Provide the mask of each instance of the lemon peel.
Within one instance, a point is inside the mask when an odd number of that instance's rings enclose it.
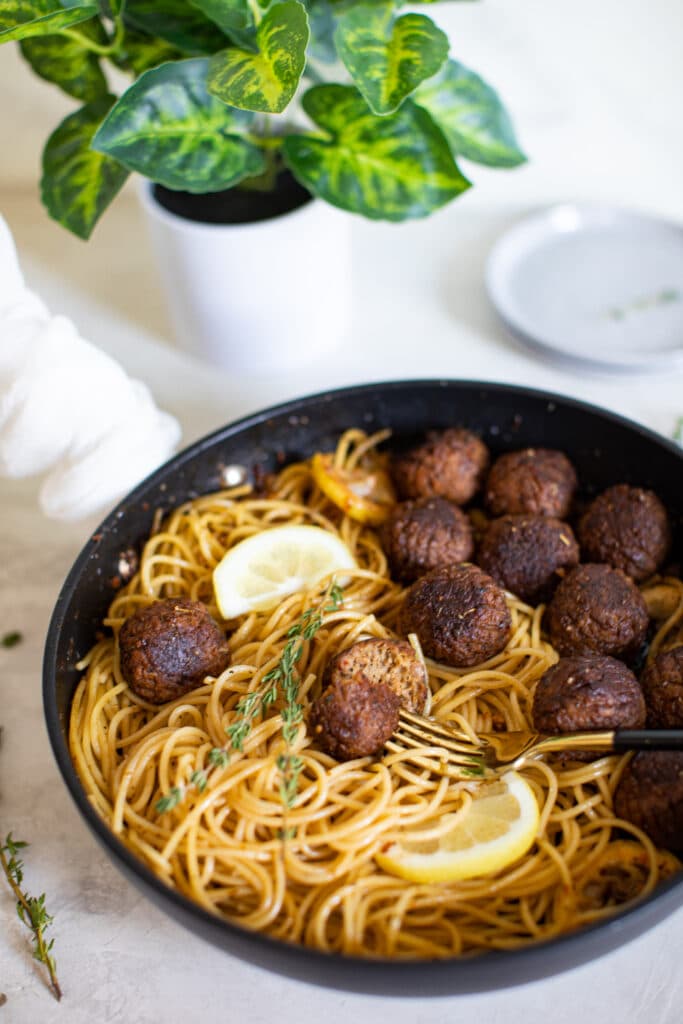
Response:
[[[483,785],[463,812],[446,816],[454,824],[435,838],[420,840],[416,831],[414,839],[407,830],[403,838],[394,842],[375,856],[378,865],[389,873],[414,882],[426,884],[462,880],[494,873],[523,856],[534,843],[539,823],[539,809],[533,790],[517,772],[508,772],[494,783]]]

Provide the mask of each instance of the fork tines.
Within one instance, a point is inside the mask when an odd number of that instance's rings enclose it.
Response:
[[[435,721],[402,709],[399,716],[399,725],[391,738],[384,746],[393,753],[410,753],[406,759],[419,766],[443,775],[459,778],[484,775],[486,770],[486,764],[480,748],[464,735],[460,737],[455,730],[441,725]]]

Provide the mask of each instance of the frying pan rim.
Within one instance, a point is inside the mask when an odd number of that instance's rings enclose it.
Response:
[[[284,941],[219,918],[165,884],[111,832],[89,802],[69,753],[67,730],[57,707],[57,657],[65,613],[103,536],[115,528],[130,507],[209,449],[271,419],[305,414],[306,407],[361,394],[441,387],[519,397],[567,407],[613,423],[634,432],[670,452],[683,462],[683,453],[678,445],[656,432],[616,412],[559,393],[513,384],[452,378],[422,378],[410,380],[377,381],[320,391],[284,401],[239,418],[192,442],[137,485],[106,515],[79,552],[60,590],[48,627],[43,662],[43,703],[48,736],[62,778],[83,819],[118,868],[154,902],[196,933],[233,955],[289,977],[348,991],[378,995],[439,996],[489,991],[521,984],[585,963],[589,958],[604,955],[636,938],[683,904],[683,874],[662,884],[644,900],[610,918],[536,944],[510,950],[494,950],[480,956],[417,961],[329,954],[300,944]],[[514,965],[524,961],[526,968],[516,981]],[[424,990],[432,982],[436,988]],[[270,964],[268,953],[276,959]],[[220,941],[225,936],[235,941]]]

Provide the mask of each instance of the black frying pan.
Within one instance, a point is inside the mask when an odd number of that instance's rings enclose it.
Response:
[[[163,910],[208,941],[264,968],[317,984],[359,992],[393,995],[441,995],[491,990],[534,980],[591,960],[631,940],[683,904],[683,874],[662,885],[652,896],[616,917],[573,934],[522,949],[462,959],[428,962],[378,961],[324,954],[264,936],[221,921],[165,885],[113,836],[89,803],[68,754],[67,727],[70,703],[79,676],[73,665],[89,650],[113,595],[112,581],[119,573],[120,555],[131,547],[139,548],[151,529],[154,513],[220,487],[223,466],[243,463],[253,475],[279,468],[283,459],[292,460],[333,448],[341,431],[353,425],[371,431],[390,426],[396,446],[405,446],[431,428],[461,425],[477,430],[495,453],[533,445],[563,449],[575,464],[584,492],[589,494],[616,482],[629,482],[654,489],[672,513],[675,536],[674,558],[680,557],[683,544],[682,452],[676,445],[624,419],[580,402],[524,388],[462,381],[417,381],[374,384],[315,395],[280,405],[223,428],[179,454],[141,484],[107,517],[82,550],[60,593],[49,628],[44,659],[44,707],[50,739],[62,776],[84,819],[123,873]]]

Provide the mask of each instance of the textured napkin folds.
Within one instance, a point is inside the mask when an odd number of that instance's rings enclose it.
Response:
[[[80,336],[74,324],[64,316],[52,316],[39,298],[25,286],[12,237],[4,219],[0,216],[0,476],[21,477],[47,473],[40,491],[40,504],[47,517],[76,520],[110,505],[169,457],[180,439],[180,428],[176,419],[158,409],[146,385],[130,378],[116,362]]]

